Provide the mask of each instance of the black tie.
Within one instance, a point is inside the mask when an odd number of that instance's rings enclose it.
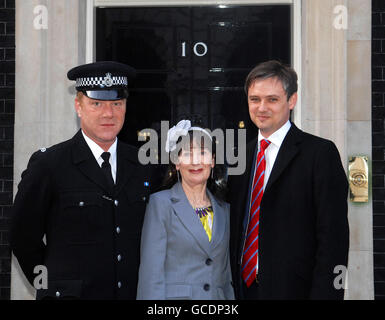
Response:
[[[107,181],[107,185],[110,191],[112,192],[114,187],[114,181],[112,176],[111,167],[109,162],[110,154],[109,152],[106,152],[102,153],[101,157],[104,161],[102,164],[101,168],[105,176]]]

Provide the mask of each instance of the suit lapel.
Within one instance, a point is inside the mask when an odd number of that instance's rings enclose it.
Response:
[[[246,160],[247,162],[245,174],[246,177],[249,177],[254,174],[255,161],[254,157],[255,158],[258,140],[258,135],[257,138],[254,139],[248,144],[246,154]],[[248,188],[248,187],[247,183],[244,187]]]
[[[73,137],[74,143],[72,149],[72,158],[74,163],[84,175],[104,190],[108,192],[108,188],[106,184],[105,179],[97,162],[95,158],[82,135],[81,130],[79,130],[77,134]]]
[[[237,188],[240,188],[236,191],[237,193],[239,189],[239,194],[243,194],[243,198],[241,199],[241,203],[238,203],[239,207],[247,211],[245,215],[242,211],[242,214],[238,215],[238,227],[241,231],[246,227],[248,216],[249,205],[251,193],[251,188],[254,172],[256,157],[257,148],[258,136],[250,142],[247,146],[246,157],[247,164],[246,169],[244,176],[245,178],[241,179],[242,184],[238,185]]]
[[[292,122],[291,127],[286,136],[281,146],[276,159],[273,167],[267,184],[265,190],[265,194],[280,176],[289,164],[299,151],[298,145],[302,139],[301,129],[300,131]]]
[[[206,233],[199,218],[190,204],[188,200],[180,183],[176,183],[171,190],[171,198],[172,206],[176,214],[179,218],[183,224],[186,229],[190,232],[200,247],[209,255],[211,250],[210,249],[210,243]]]

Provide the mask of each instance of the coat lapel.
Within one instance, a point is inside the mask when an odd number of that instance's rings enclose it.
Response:
[[[254,174],[255,163],[256,153],[257,152],[258,136],[250,142],[247,147],[246,156],[246,166],[245,175],[246,177],[250,177],[253,179],[252,175]],[[249,188],[249,184],[248,186],[249,181],[247,181],[247,183],[242,186],[248,190]],[[246,193],[241,193],[244,194]]]
[[[236,186],[236,192],[242,196],[238,204],[239,208],[242,208],[248,211],[244,214],[238,215],[238,230],[242,230],[246,227],[248,219],[249,211],[248,213],[251,193],[251,187],[254,173],[256,157],[258,139],[258,135],[255,139],[248,143],[247,147],[246,158],[247,164],[245,173],[240,181],[243,182]]]
[[[108,193],[108,189],[103,174],[95,158],[82,135],[81,130],[73,137],[74,143],[72,151],[73,162],[77,165],[80,171],[91,180]],[[123,148],[122,144],[118,139],[117,152],[117,170],[116,177],[117,177],[115,193],[118,194],[119,192],[132,176],[134,166],[130,166],[130,162],[136,162],[132,155],[127,148]]]
[[[80,129],[76,135],[73,138],[74,143],[72,149],[72,158],[74,163],[84,175],[108,193],[108,188],[106,184],[105,179],[97,162],[95,158],[82,135],[81,130]]]
[[[252,179],[253,171],[255,165],[254,160],[254,156],[255,150],[257,145],[258,137],[255,137],[252,141],[248,143],[246,150],[246,168],[244,174],[229,177],[229,182],[231,191],[230,198],[230,202],[232,206],[237,208],[238,211],[241,208],[245,208],[250,190],[249,185],[251,184],[249,179]],[[241,230],[244,218],[243,211],[242,214],[235,215],[231,214],[230,216],[231,226],[232,229]]]
[[[298,145],[302,139],[301,129],[300,131],[292,122],[291,127],[286,136],[281,146],[276,159],[273,167],[267,184],[265,190],[265,194],[280,176],[289,164],[299,151]]]
[[[206,233],[199,218],[190,204],[188,200],[180,183],[176,183],[171,190],[171,200],[174,211],[181,221],[185,227],[192,235],[195,239],[199,246],[209,255],[211,250],[210,246],[211,246]]]

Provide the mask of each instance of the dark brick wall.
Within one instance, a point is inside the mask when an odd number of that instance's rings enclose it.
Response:
[[[373,216],[374,260],[374,276],[375,300],[385,300],[385,0],[372,0],[372,142],[373,176]]]
[[[9,246],[9,230],[10,208],[12,204],[13,195],[12,191],[13,179],[13,156],[14,134],[15,90],[15,0],[0,0],[0,300],[5,300],[10,298],[10,280],[11,258]]]

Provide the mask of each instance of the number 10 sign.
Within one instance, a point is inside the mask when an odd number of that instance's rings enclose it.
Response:
[[[201,57],[206,55],[208,51],[207,45],[203,42],[196,42],[193,47],[193,51],[196,56]],[[186,42],[182,42],[182,57],[186,57]]]

